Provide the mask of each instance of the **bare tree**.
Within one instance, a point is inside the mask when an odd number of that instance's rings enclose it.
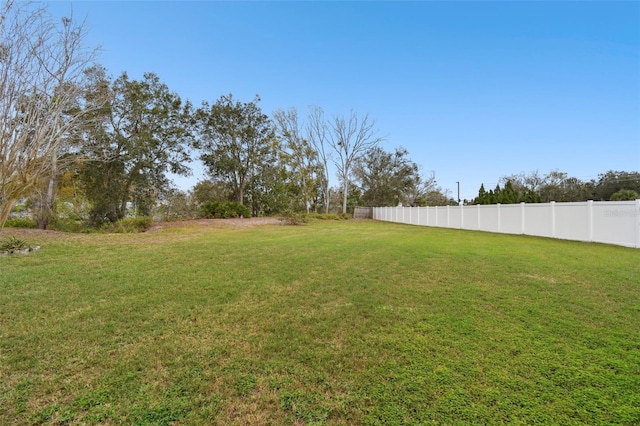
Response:
[[[405,205],[416,207],[426,205],[429,194],[433,194],[435,192],[441,192],[441,189],[437,185],[434,171],[431,171],[429,175],[426,176],[416,173],[412,178],[404,193],[405,197],[404,201]]]
[[[375,121],[370,119],[367,113],[361,120],[354,111],[351,111],[348,119],[341,115],[337,115],[330,125],[330,131],[328,134],[328,144],[336,155],[334,159],[343,188],[342,192],[343,204],[342,212],[346,213],[347,209],[348,187],[349,186],[351,170],[354,163],[358,158],[372,148],[378,145],[384,138],[377,135],[377,131],[375,128]]]
[[[331,160],[331,153],[327,135],[328,131],[322,108],[315,106],[311,106],[307,126],[307,133],[309,141],[315,150],[323,168],[323,172],[321,182],[321,190],[324,201],[325,213],[329,213],[329,202],[330,198],[328,162]]]
[[[10,0],[0,5],[0,229],[4,224],[15,202],[35,189],[37,185],[55,172],[61,147],[64,143],[64,136],[81,118],[84,111],[80,108],[76,108],[78,96],[82,88],[83,71],[94,58],[96,50],[86,50],[82,44],[86,34],[84,23],[76,24],[69,18],[63,18],[59,24],[54,23],[45,9],[32,4]]]

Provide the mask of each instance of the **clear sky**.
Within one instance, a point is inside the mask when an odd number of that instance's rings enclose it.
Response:
[[[294,107],[305,117],[311,104],[322,107],[328,117],[353,111],[374,118],[387,151],[402,145],[426,175],[433,171],[440,186],[456,199],[459,181],[461,198],[475,198],[481,183],[492,189],[503,175],[559,170],[586,181],[608,170],[640,171],[640,1],[595,1],[394,2],[59,2],[48,3],[53,15],[68,15],[72,9],[75,18],[86,18],[89,29],[88,43],[103,46],[99,60],[114,77],[126,70],[133,79],[148,71],[156,73],[174,92],[198,105],[230,93],[245,103],[260,95],[264,113]],[[192,178],[174,180],[184,190],[205,177],[201,168],[196,165]]]

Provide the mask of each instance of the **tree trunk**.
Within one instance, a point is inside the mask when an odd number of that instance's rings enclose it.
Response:
[[[346,214],[347,212],[347,200],[348,196],[347,192],[348,188],[348,180],[347,182],[345,178],[345,182],[343,190],[343,214]]]
[[[52,156],[51,167],[51,174],[50,174],[46,196],[42,204],[41,209],[40,216],[38,220],[38,229],[44,230],[47,229],[48,224],[53,214],[57,183],[58,165],[58,154],[56,149]]]
[[[325,192],[325,214],[327,214],[329,213],[330,201],[330,190],[327,185]]]
[[[10,198],[3,202],[2,210],[1,208],[0,213],[0,230],[2,230],[6,222],[16,200],[15,198]]]

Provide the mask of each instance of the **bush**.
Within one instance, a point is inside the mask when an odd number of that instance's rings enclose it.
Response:
[[[311,213],[307,215],[307,217],[312,219],[327,220],[343,220],[350,219],[351,215],[347,213],[342,213],[338,214],[334,213]]]
[[[143,232],[150,228],[153,221],[152,217],[142,216],[138,216],[140,217],[125,218],[118,221],[114,223],[109,223],[102,226],[102,231],[109,233],[134,233]]]
[[[612,201],[632,201],[639,198],[640,197],[638,193],[632,190],[626,189],[622,189],[612,195],[610,199]]]
[[[37,227],[37,223],[35,220],[23,218],[12,218],[14,219],[9,219],[5,222],[5,226],[7,227],[16,228],[35,228]]]
[[[281,216],[281,220],[290,225],[299,225],[308,222],[307,215],[303,213],[297,212],[292,211],[294,210],[285,210]]]
[[[48,229],[53,230],[64,232],[75,233],[87,233],[96,232],[96,228],[91,226],[86,222],[82,220],[70,218],[55,218],[50,221],[48,225]]]
[[[251,217],[251,213],[247,207],[237,202],[225,202],[211,201],[202,205],[202,212],[204,217],[209,218],[220,218],[224,219],[231,218],[240,218],[244,217],[247,218]]]

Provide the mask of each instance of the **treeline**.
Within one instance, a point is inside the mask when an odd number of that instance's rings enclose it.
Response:
[[[204,204],[232,202],[245,207],[251,215],[272,215],[287,211],[328,212],[333,209],[344,212],[357,205],[437,204],[451,202],[437,186],[433,176],[423,176],[404,148],[389,153],[378,146],[383,141],[371,117],[354,112],[327,118],[320,107],[311,107],[306,117],[300,117],[295,109],[275,111],[270,117],[261,110],[259,97],[245,103],[228,94],[198,106],[184,100],[152,72],[134,80],[125,72],[114,78],[95,61],[95,52],[82,46],[87,30],[66,17],[60,24],[52,21],[46,9],[20,2],[5,2],[0,13],[1,58],[0,63],[0,127],[0,228],[13,210],[32,211],[42,229],[67,222],[103,226],[130,216],[190,217],[207,214]],[[186,176],[192,173],[188,166],[194,159],[202,162],[206,173],[190,191],[179,192],[168,178],[169,173]],[[340,185],[329,186],[334,177]]]
[[[388,153],[377,145],[381,139],[375,136],[374,122],[353,112],[349,116],[326,119],[321,108],[314,106],[305,120],[300,119],[296,110],[276,111],[271,117],[262,112],[258,97],[249,102],[238,101],[231,95],[222,96],[211,104],[204,102],[198,107],[183,101],[152,73],[148,73],[140,80],[130,79],[126,73],[112,80],[100,66],[86,70],[90,84],[84,88],[79,104],[88,111],[65,136],[66,142],[60,146],[54,198],[47,200],[44,186],[35,188],[27,202],[36,212],[41,229],[67,220],[80,221],[96,227],[116,222],[128,216],[158,216],[164,219],[189,218],[208,215],[206,207],[213,202],[233,202],[245,207],[249,216],[276,215],[286,211],[327,212],[351,212],[354,205],[373,205],[422,204],[447,202],[432,177],[424,178],[406,150],[400,148]],[[194,158],[201,161],[207,173],[190,191],[178,191],[167,177],[168,172],[187,176],[190,172],[187,166]],[[329,163],[338,170],[339,187],[329,187]]]
[[[68,229],[78,226],[104,227],[130,216],[158,216],[167,219],[212,215],[210,206],[224,207],[224,215],[229,215],[229,206],[244,216],[275,215],[285,212],[350,212],[354,206],[416,206],[458,204],[439,187],[433,175],[425,175],[402,147],[388,151],[379,146],[383,140],[373,119],[354,111],[326,118],[323,109],[314,105],[304,117],[295,109],[279,110],[269,115],[261,110],[259,97],[244,103],[229,94],[195,105],[172,90],[154,73],[146,73],[139,79],[131,79],[126,71],[115,78],[96,62],[96,52],[83,46],[86,29],[72,20],[52,21],[45,7],[12,1],[0,5],[0,204],[0,229],[12,211],[31,211],[40,228]],[[505,178],[503,185],[486,192],[482,186],[475,203],[597,199],[611,199],[620,189],[639,192],[637,173],[610,172],[594,183],[584,183],[556,172],[541,178],[536,174]],[[201,161],[205,169],[197,184],[188,191],[178,191],[168,177],[170,173],[188,177],[192,160]],[[616,197],[635,196],[624,192]],[[626,182],[622,187],[612,182]]]
[[[469,204],[510,204],[524,202],[528,203],[567,202],[588,201],[586,200],[612,201],[634,200],[640,198],[640,173],[636,172],[616,171],[608,171],[598,175],[598,178],[587,181],[583,181],[560,171],[553,171],[545,175],[540,175],[537,171],[529,174],[520,174],[503,177],[500,182],[495,188],[488,191],[481,185],[477,197]]]

